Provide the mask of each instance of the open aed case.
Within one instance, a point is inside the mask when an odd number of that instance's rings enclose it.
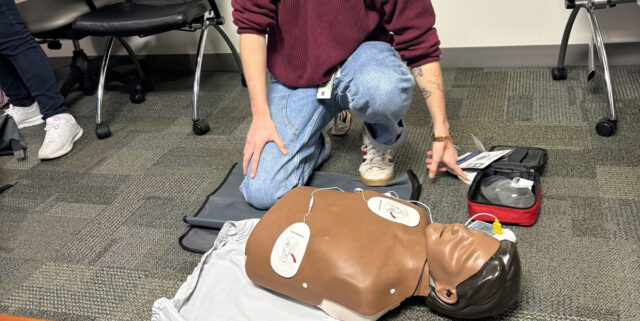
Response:
[[[540,212],[541,194],[540,174],[543,170],[547,160],[547,151],[541,148],[512,146],[492,146],[489,151],[511,150],[511,152],[478,173],[473,180],[468,191],[467,199],[470,218],[479,213],[488,213],[497,217],[499,222],[529,226],[535,223]],[[485,221],[492,221],[493,217],[481,215],[475,219]],[[529,187],[516,184],[529,181],[534,183]],[[511,203],[522,203],[518,206]],[[501,191],[500,186],[504,186]]]

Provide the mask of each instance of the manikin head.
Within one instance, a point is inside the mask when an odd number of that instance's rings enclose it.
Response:
[[[479,318],[494,315],[509,307],[517,299],[520,288],[520,277],[521,271],[520,262],[515,243],[508,241],[500,241],[480,231],[471,230],[461,224],[443,224],[433,223],[426,228],[426,239],[427,261],[430,277],[430,290],[426,300],[427,305],[431,308],[446,315],[459,318]]]

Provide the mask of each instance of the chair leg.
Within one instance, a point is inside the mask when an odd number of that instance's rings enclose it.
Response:
[[[128,53],[135,67],[139,77],[141,81],[146,82],[146,77],[137,57],[135,53],[128,43],[127,44],[126,40],[120,37],[117,37],[118,40]],[[147,88],[144,89],[147,90]]]
[[[114,37],[109,37],[106,46],[101,65],[97,96],[96,113],[96,136],[100,139],[106,138],[111,135],[109,127],[103,123],[102,116],[102,104],[104,91],[105,79],[107,73],[108,67],[108,63],[114,41]]]
[[[241,74],[242,85],[247,88],[246,82],[243,71],[241,60],[239,55],[233,44],[227,35],[224,31],[219,25],[215,24],[213,25],[223,38],[230,49],[233,55],[239,70]]]
[[[566,53],[568,45],[569,38],[576,18],[578,13],[579,13],[580,7],[575,7],[572,11],[568,19],[563,36],[559,53],[558,62],[556,67],[552,68],[552,78],[555,80],[563,80],[567,78],[567,72],[565,66],[565,61]]]
[[[196,135],[203,135],[207,133],[210,129],[209,124],[204,120],[199,119],[198,110],[198,98],[200,86],[200,80],[204,49],[208,32],[208,24],[205,24],[202,29],[200,35],[197,54],[197,58],[194,78],[193,89],[193,112],[192,116],[193,124],[193,130]]]
[[[589,81],[594,77],[596,73],[595,66],[595,54],[594,50],[595,50],[594,44],[595,40],[592,36],[591,39],[589,43],[588,52],[588,72],[587,81]]]
[[[617,119],[613,94],[613,87],[605,48],[603,39],[594,9],[588,6],[586,8],[592,31],[593,37],[604,71],[604,76],[606,84],[611,117],[609,118],[602,118],[597,125],[596,128],[598,132],[601,136],[611,136],[616,131]]]

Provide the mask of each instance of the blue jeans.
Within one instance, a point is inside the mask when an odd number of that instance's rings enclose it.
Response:
[[[255,178],[251,179],[249,172],[240,187],[245,199],[253,206],[260,209],[265,209],[270,207],[287,192],[298,185],[304,185],[314,170],[329,156],[330,148],[323,138],[322,130],[338,112],[349,109],[365,122],[365,132],[374,146],[383,149],[395,149],[406,137],[406,129],[402,121],[411,103],[415,82],[406,65],[398,58],[390,45],[383,42],[365,42],[353,53],[343,65],[339,76],[334,79],[332,98],[319,101],[316,96],[316,88],[290,88],[280,83],[272,77],[272,84],[268,91],[268,103],[271,117],[288,151],[287,156],[281,153],[275,143],[270,142],[264,146],[259,162]]]
[[[64,103],[64,99],[61,95],[54,75],[47,57],[28,31],[17,10],[14,0],[0,0],[0,86],[6,94],[11,104],[23,107],[29,106],[37,100],[44,118],[68,111]]]

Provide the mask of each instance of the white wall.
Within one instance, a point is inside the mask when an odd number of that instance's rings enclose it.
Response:
[[[564,9],[564,0],[433,0],[433,4],[437,14],[436,26],[440,36],[443,48],[470,47],[518,46],[545,45],[556,45],[560,43],[564,29],[570,10]],[[596,11],[598,19],[606,42],[640,42],[640,6],[630,3]],[[583,9],[577,19],[572,32],[570,43],[588,43],[591,31],[586,14]]]
[[[551,45],[559,44],[566,21],[570,11],[564,8],[563,0],[432,0],[437,14],[437,25],[443,48]],[[606,42],[640,42],[640,6],[633,4],[624,4],[616,7],[599,10],[598,15]],[[138,54],[166,54],[195,53],[197,45],[197,34],[173,31],[165,34],[144,38],[131,37],[130,42]],[[581,12],[574,27],[570,43],[587,43],[590,35],[590,29],[584,12]],[[223,28],[237,45],[238,38],[231,17],[230,0],[218,0],[218,4],[227,21]],[[229,52],[220,36],[211,27],[206,48],[206,53],[216,53]],[[100,39],[85,39],[80,42],[90,56],[102,51],[104,42]],[[46,51],[51,56],[67,56],[71,54],[71,44],[65,43],[60,51]],[[114,53],[125,54],[121,48]]]

